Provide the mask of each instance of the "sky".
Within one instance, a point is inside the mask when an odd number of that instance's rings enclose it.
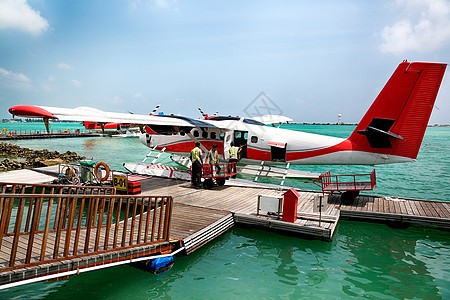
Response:
[[[338,1],[245,1],[120,0],[81,0],[75,1],[45,0],[0,0],[0,118],[11,118],[8,108],[14,105],[25,104],[65,107],[91,106],[105,111],[149,114],[157,104],[161,104],[159,111],[199,118],[198,108],[209,114],[251,116],[260,105],[262,96],[271,103],[272,112],[289,116],[297,122],[337,122],[339,113],[345,123],[358,123],[400,62],[406,60],[450,63],[450,0]],[[450,73],[446,71],[429,124],[450,124]]]

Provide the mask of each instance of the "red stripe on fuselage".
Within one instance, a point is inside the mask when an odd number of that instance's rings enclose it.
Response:
[[[344,151],[348,151],[355,150],[351,142],[347,140],[345,140],[338,144],[325,148],[316,150],[306,151],[292,151],[286,153],[286,161],[292,161],[310,158],[313,157],[320,156],[332,153]],[[271,152],[248,147],[247,150],[247,158],[250,159],[267,161],[271,161]]]
[[[164,150],[170,152],[185,153],[190,153],[190,152],[195,146],[195,142],[191,141],[187,141],[185,142],[179,142],[172,144],[164,146],[159,146],[155,149],[162,150],[165,146],[166,150]],[[216,144],[218,145],[218,154],[223,155],[223,142],[221,141],[217,141],[211,140],[213,141],[200,140],[199,142],[208,150],[212,149],[213,145]]]

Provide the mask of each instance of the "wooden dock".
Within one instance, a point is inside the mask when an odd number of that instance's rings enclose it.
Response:
[[[0,140],[10,140],[33,139],[37,139],[60,138],[65,138],[88,137],[94,137],[105,136],[105,134],[98,132],[90,132],[86,131],[78,132],[73,131],[63,132],[65,131],[57,132],[52,132],[48,133],[44,131],[41,132],[17,133],[0,134]]]
[[[401,227],[414,226],[434,228],[444,230],[450,230],[450,202],[442,201],[419,200],[415,199],[399,198],[389,198],[374,196],[366,196],[362,195],[357,197],[353,203],[349,205],[343,204],[340,205],[341,217],[351,219],[356,219],[397,225]]]
[[[353,204],[342,204],[340,194],[329,195],[327,206],[320,216],[314,212],[314,197],[322,193],[310,191],[299,191],[300,196],[297,209],[297,220],[293,223],[281,221],[276,215],[257,214],[257,203],[258,195],[280,196],[287,190],[271,185],[258,184],[239,180],[228,180],[226,185],[208,190],[191,188],[189,182],[158,178],[141,179],[142,194],[134,196],[104,195],[95,194],[95,189],[87,190],[79,187],[73,195],[57,195],[54,190],[41,192],[38,196],[35,189],[27,192],[34,195],[22,196],[27,189],[22,188],[19,195],[11,196],[12,188],[2,188],[0,198],[0,284],[8,283],[64,271],[91,267],[179,249],[184,249],[184,254],[189,254],[228,230],[235,225],[277,231],[300,236],[330,241],[333,237],[340,218],[354,219],[375,222],[380,222],[401,227],[413,226],[430,227],[450,231],[450,202],[381,197],[364,195],[356,197]],[[45,203],[51,200],[57,212],[39,218],[42,209],[35,210],[29,206]],[[170,212],[159,208],[158,199],[169,199]],[[14,227],[11,214],[13,205],[22,219]],[[39,225],[31,220],[51,219]],[[119,216],[120,206],[128,212]],[[146,223],[156,227],[157,235]],[[170,219],[162,223],[162,214]],[[86,208],[83,214],[83,200]],[[15,199],[14,204],[7,199]]]
[[[189,182],[158,178],[153,178],[141,182],[143,190],[143,194],[161,195],[170,193],[176,203],[192,206],[217,210],[228,212],[233,216],[234,221],[237,225],[258,227],[268,230],[281,231],[313,237],[327,240],[331,240],[337,225],[339,218],[339,210],[333,202],[329,204],[327,209],[323,212],[321,221],[318,213],[313,213],[313,209],[314,197],[319,194],[315,192],[301,192],[298,207],[297,215],[298,219],[293,223],[284,222],[271,215],[256,215],[258,194],[277,196],[281,196],[286,190],[267,186],[262,184],[244,183],[241,181],[235,181],[238,186],[233,186],[233,181],[222,187],[216,187],[210,190],[200,189],[199,190],[191,188]]]
[[[288,188],[282,189],[268,185],[249,183],[231,180],[224,187],[217,187],[211,190],[197,190],[190,187],[190,183],[162,178],[152,178],[142,181],[143,194],[159,195],[170,194],[173,198],[175,203],[180,203],[185,205],[218,210],[232,213],[235,225],[255,227],[326,240],[332,239],[340,218],[386,223],[391,226],[405,227],[414,226],[433,228],[443,230],[450,230],[450,202],[385,197],[365,195],[358,196],[352,204],[344,204],[341,200],[341,194],[336,193],[329,196],[326,210],[322,213],[320,221],[318,213],[313,212],[314,197],[322,193],[310,191],[299,191],[300,195],[297,212],[297,221],[293,223],[284,222],[271,215],[256,215],[258,194],[281,196]]]

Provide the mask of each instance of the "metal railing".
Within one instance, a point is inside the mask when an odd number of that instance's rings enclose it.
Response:
[[[327,172],[321,175],[317,180],[312,180],[315,184],[322,188],[323,191],[338,191],[369,190],[373,190],[376,184],[376,174],[374,169],[370,174],[355,174],[335,175],[331,175],[330,171]]]
[[[172,197],[167,197],[104,195],[82,195],[72,194],[68,195],[46,194],[7,194],[1,193],[0,201],[0,272],[8,270],[103,253],[140,246],[169,241],[170,226],[172,211]],[[25,211],[29,211],[25,219]]]

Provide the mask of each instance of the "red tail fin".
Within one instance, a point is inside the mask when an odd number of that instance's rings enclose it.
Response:
[[[354,150],[393,155],[416,159],[440,85],[447,65],[439,63],[402,62],[398,67],[352,134],[349,138]]]

